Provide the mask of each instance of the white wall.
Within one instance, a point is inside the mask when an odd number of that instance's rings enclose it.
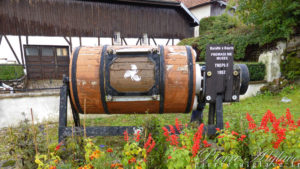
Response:
[[[29,45],[45,45],[64,46],[69,46],[65,39],[62,37],[37,36],[30,36],[29,35],[28,40]],[[15,58],[4,37],[3,36],[0,46],[0,65],[3,61],[2,58],[6,58],[7,60],[14,61],[17,63]],[[20,62],[22,62],[20,50],[19,40],[18,36],[11,36],[7,35],[7,37],[11,44]],[[97,38],[89,37],[83,37],[81,38],[82,42],[82,46],[97,46],[98,44],[98,40]],[[100,45],[111,45],[111,38],[100,38]],[[78,46],[80,45],[78,37],[72,37],[72,48],[74,49]],[[128,45],[136,45],[137,39],[138,38],[126,38],[126,41]],[[165,45],[167,41],[167,39],[162,39],[156,38],[155,40],[158,45]],[[27,44],[26,43],[26,38],[25,36],[21,36],[22,44],[22,46]],[[179,41],[180,40],[176,39],[175,38],[174,42],[176,45]],[[154,45],[154,43],[151,39],[150,44],[150,45]],[[171,41],[170,39],[169,45],[171,45]],[[67,39],[69,40],[68,36]]]
[[[15,97],[7,98],[0,98],[0,128],[18,125],[20,121],[24,121],[24,116],[21,114],[24,113],[26,118],[31,121],[31,109],[33,110],[34,120],[37,124],[37,122],[52,121],[58,121],[59,109],[59,97],[58,95],[56,96],[49,96],[29,97],[25,97],[13,98]],[[71,111],[70,106],[68,106],[69,117],[70,117]]]
[[[190,10],[195,17],[200,21],[202,18],[209,17],[211,14],[211,5],[209,4],[207,5],[206,5],[192,9]],[[199,36],[199,26],[198,26],[194,28],[196,29],[195,30],[194,35],[195,37]]]

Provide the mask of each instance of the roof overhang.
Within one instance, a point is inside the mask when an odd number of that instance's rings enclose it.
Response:
[[[229,5],[228,4],[228,3],[221,0],[212,0],[207,2],[194,6],[193,6],[189,8],[190,10],[193,9],[207,5],[214,3],[219,3],[221,7],[222,6],[224,5],[225,6]],[[236,7],[231,7],[234,9],[236,9]]]
[[[166,0],[74,0],[77,1],[84,1],[97,2],[116,3],[121,3],[136,4],[150,6],[156,6],[173,8],[181,10],[184,15],[186,15],[189,20],[190,25],[193,26],[197,26],[199,25],[199,21],[190,11],[183,3],[174,1]]]

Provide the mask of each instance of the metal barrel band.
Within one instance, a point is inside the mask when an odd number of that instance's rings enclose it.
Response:
[[[75,50],[72,61],[71,75],[72,77],[71,81],[72,85],[73,94],[75,105],[77,108],[79,112],[83,112],[79,102],[77,87],[77,81],[76,76],[77,64],[78,56],[80,48],[81,47],[77,47]]]
[[[185,112],[185,113],[189,113],[191,109],[192,104],[193,90],[194,73],[193,70],[193,59],[191,51],[191,47],[190,46],[186,46],[187,55],[188,57],[187,56],[188,72],[189,76],[188,87],[188,97],[187,106]]]
[[[110,112],[108,111],[107,102],[106,104],[106,100],[105,96],[106,97],[104,81],[104,69],[105,71],[104,64],[105,66],[104,62],[105,54],[106,56],[107,45],[103,46],[101,55],[99,71],[100,79],[99,77],[100,82],[100,86],[101,100],[103,108],[106,114],[110,114]]]
[[[160,84],[160,100],[159,109],[159,113],[162,114],[164,110],[164,105],[165,89],[165,70],[164,63],[165,65],[164,60],[164,47],[160,45],[159,44],[160,52],[160,81],[159,86]]]

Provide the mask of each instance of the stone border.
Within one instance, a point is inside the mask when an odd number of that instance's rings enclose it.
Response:
[[[13,98],[31,97],[52,96],[59,96],[60,94],[60,90],[56,90],[58,91],[54,91],[36,92],[21,93],[5,94],[0,94],[0,99]]]
[[[249,81],[249,84],[260,84],[267,83],[267,81],[266,80],[262,80],[260,81]]]

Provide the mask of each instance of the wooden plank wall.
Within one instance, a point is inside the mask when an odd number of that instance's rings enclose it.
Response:
[[[143,33],[147,33],[148,37],[161,38],[176,38],[180,39],[189,37],[193,37],[193,27],[191,26],[187,17],[181,10],[173,7],[165,7],[120,3],[94,2],[67,0],[0,0],[0,33],[6,35],[29,35],[52,36],[64,36],[99,37],[112,37],[115,32],[121,32],[121,37],[142,37]]]

